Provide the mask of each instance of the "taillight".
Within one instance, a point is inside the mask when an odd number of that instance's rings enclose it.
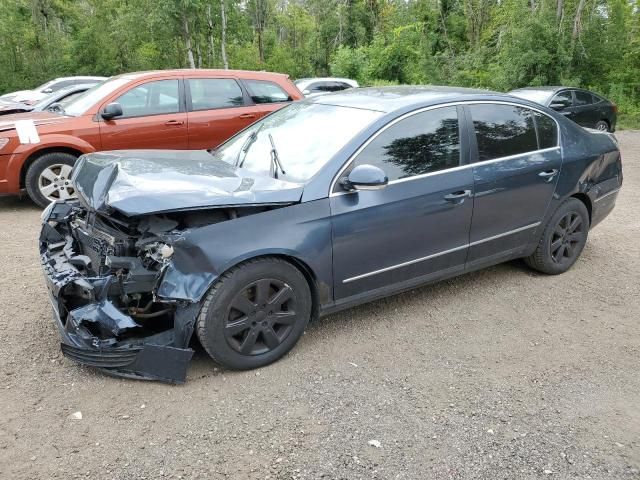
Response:
[[[618,112],[618,107],[615,103],[611,105],[613,106],[613,112],[617,114]]]

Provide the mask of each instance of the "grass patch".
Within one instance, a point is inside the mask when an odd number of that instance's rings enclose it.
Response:
[[[619,114],[618,117],[616,127],[617,130],[640,130],[640,114]]]

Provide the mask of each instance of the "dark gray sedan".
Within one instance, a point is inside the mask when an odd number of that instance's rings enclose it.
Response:
[[[213,151],[127,151],[90,154],[80,157],[72,179],[79,199],[55,202],[45,210],[39,248],[65,355],[81,363],[98,367],[112,374],[177,382],[184,381],[193,332],[216,362],[233,369],[259,368],[280,358],[296,344],[310,320],[361,303],[508,260],[523,258],[530,267],[548,274],[564,273],[578,260],[590,230],[612,212],[622,183],[621,155],[612,135],[587,131],[548,108],[506,95],[467,89],[396,87],[352,90],[292,104],[256,122]]]

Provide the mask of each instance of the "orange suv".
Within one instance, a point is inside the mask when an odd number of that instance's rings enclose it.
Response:
[[[103,150],[136,149],[204,149],[215,147],[251,123],[291,101],[304,97],[285,74],[224,70],[174,70],[134,73],[115,76],[95,86],[80,96],[58,113],[44,112],[4,115],[0,121],[0,194],[19,194],[24,188],[37,205],[44,206],[55,200],[69,198],[75,194],[69,178],[72,166],[81,154]]]

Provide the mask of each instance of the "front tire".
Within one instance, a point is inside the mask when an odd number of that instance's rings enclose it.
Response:
[[[37,158],[29,167],[26,173],[25,180],[25,184],[28,195],[37,205],[43,208],[53,201],[60,200],[64,200],[75,197],[75,192],[71,183],[70,179],[71,172],[77,158],[72,154],[61,152],[46,153]]]
[[[589,226],[589,213],[584,203],[575,198],[570,198],[561,204],[549,220],[546,225],[535,252],[524,260],[528,266],[543,273],[554,275],[563,273],[570,269],[579,257],[587,241]]]
[[[265,257],[245,262],[225,273],[209,291],[197,321],[197,335],[204,348],[216,362],[229,369],[243,370],[261,367],[274,362],[286,354],[296,344],[308,324],[312,311],[312,298],[307,280],[295,266],[279,258]]]
[[[595,125],[595,129],[600,131],[609,132],[610,130],[610,128],[608,122],[604,120],[599,120]]]

